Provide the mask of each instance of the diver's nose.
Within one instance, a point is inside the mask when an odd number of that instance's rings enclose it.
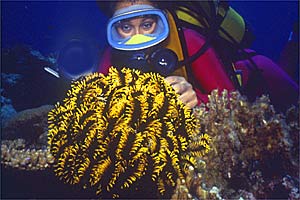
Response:
[[[141,30],[137,27],[135,27],[135,35],[140,34]]]

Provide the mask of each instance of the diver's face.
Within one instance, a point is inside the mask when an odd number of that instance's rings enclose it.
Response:
[[[141,34],[149,34],[153,33],[156,27],[157,21],[155,18],[156,17],[152,17],[148,16],[150,17],[138,17],[126,20],[124,20],[120,21],[117,27],[117,30],[120,36],[124,38],[134,36],[132,35]]]

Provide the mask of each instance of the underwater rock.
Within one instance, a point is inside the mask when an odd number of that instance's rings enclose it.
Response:
[[[45,66],[54,66],[54,60],[50,57],[43,56],[39,51],[31,49],[29,46],[20,45],[12,48],[2,49],[1,62],[1,76],[3,80],[1,87],[3,90],[3,96],[11,100],[13,106],[18,112],[29,108],[33,108],[48,104],[53,104],[58,101],[63,87],[62,83],[52,76],[47,73],[44,69]]]
[[[1,127],[3,127],[3,124],[17,113],[13,106],[9,104],[3,104],[5,105],[1,105],[0,113]]]
[[[1,49],[2,54],[2,73],[10,73],[28,75],[32,72],[30,71],[42,70],[45,65],[53,65],[54,63],[52,58],[44,56],[37,50],[32,49],[29,45],[20,44],[15,46],[11,48],[5,48]]]
[[[16,83],[22,79],[22,76],[19,74],[13,74],[1,73],[1,78],[2,84],[8,84],[10,87],[16,84],[18,84]]]
[[[0,99],[1,106],[0,111],[0,117],[1,123],[1,127],[3,127],[4,123],[13,116],[17,113],[13,106],[12,107],[11,100],[7,98],[6,98],[3,96],[2,95],[3,89],[0,89],[1,94]]]
[[[0,99],[1,104],[0,113],[1,127],[3,127],[3,124],[10,118],[17,113],[14,107],[13,107],[11,99],[6,98],[5,95],[6,95],[4,90],[5,89],[1,88],[0,89],[1,94]],[[22,78],[21,75],[17,74],[11,74],[1,73],[1,87],[3,84],[7,84],[8,86],[8,90],[11,86],[12,87]]]
[[[5,122],[2,128],[2,139],[8,139],[23,138],[29,143],[34,144],[32,143],[37,143],[39,137],[45,132],[47,132],[48,126],[47,122],[48,114],[49,111],[55,107],[52,105],[45,105],[37,108],[29,109],[20,112],[16,114],[11,118]]]
[[[74,185],[81,184],[85,189],[94,190],[99,197],[141,198],[141,196],[149,198],[169,198],[176,184],[177,178],[183,178],[186,168],[197,164],[192,155],[201,156],[208,150],[209,136],[200,134],[196,129],[197,123],[190,110],[183,103],[178,100],[178,96],[170,85],[166,83],[163,77],[156,73],[142,73],[137,70],[124,68],[119,71],[112,67],[107,76],[97,73],[85,77],[73,83],[64,101],[58,104],[49,114],[49,147],[55,159],[54,168],[56,175],[65,182]],[[191,155],[185,155],[188,150]]]
[[[32,50],[31,48],[30,53],[31,55],[37,58],[42,61],[47,61],[45,62],[50,63],[54,65],[56,62],[56,58],[53,57],[53,55],[50,57],[46,57],[42,55],[40,51],[36,50]]]

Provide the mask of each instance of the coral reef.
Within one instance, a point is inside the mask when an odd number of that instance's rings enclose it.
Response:
[[[229,95],[225,89],[220,95],[216,89],[210,96],[208,105],[202,105],[194,110],[195,116],[200,119],[201,127],[203,131],[211,136],[211,151],[197,161],[202,165],[197,165],[196,168],[191,168],[185,179],[179,180],[172,199],[189,199],[193,198],[202,199],[239,199],[237,198],[250,199],[262,198],[271,199],[275,198],[294,199],[299,199],[299,118],[298,116],[299,110],[295,107],[290,108],[285,115],[276,113],[267,96],[263,96],[259,98],[253,103],[251,103],[237,92],[233,92]]]
[[[107,76],[97,73],[84,77],[80,80],[73,83],[64,101],[49,113],[49,145],[51,152],[55,158],[54,168],[57,175],[64,181],[71,184],[81,184],[85,188],[94,188],[99,195],[108,194],[112,197],[124,197],[136,190],[149,190],[153,192],[152,197],[169,197],[175,187],[177,178],[183,178],[184,171],[197,164],[195,158],[203,155],[209,148],[209,135],[201,135],[196,132],[196,120],[188,109],[177,99],[177,95],[171,86],[165,82],[163,77],[155,73],[142,73],[137,70],[125,68],[119,71],[112,67]],[[185,154],[186,150],[192,153],[189,155]]]
[[[14,140],[5,140],[1,141],[1,163],[5,166],[7,166],[15,168],[22,170],[42,170],[48,167],[53,163],[54,159],[49,150],[50,149],[37,149],[33,148],[31,149],[25,145],[25,140],[21,139],[18,139]]]
[[[10,167],[22,170],[41,170],[47,168],[53,162],[53,158],[47,146],[47,136],[48,130],[47,126],[48,112],[55,107],[52,105],[45,105],[37,108],[28,109],[18,113],[5,122],[2,128],[1,139],[2,137],[1,146],[1,163],[3,166]]]

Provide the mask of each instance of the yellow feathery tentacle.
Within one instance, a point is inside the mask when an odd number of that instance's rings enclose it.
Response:
[[[106,170],[110,165],[112,161],[111,161],[109,157],[108,158],[100,160],[97,164],[94,165],[91,172],[89,181],[91,185],[92,186],[93,186],[100,181],[103,175]]]

